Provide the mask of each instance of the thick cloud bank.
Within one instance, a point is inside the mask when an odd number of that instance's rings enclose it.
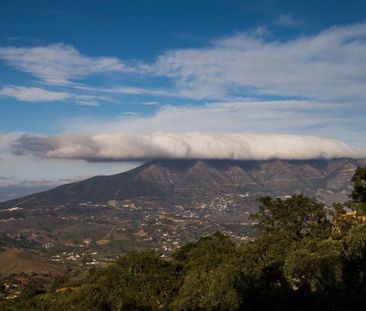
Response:
[[[70,135],[47,137],[24,135],[19,138],[13,146],[13,153],[20,155],[27,154],[48,158],[75,159],[84,159],[90,161],[133,160],[168,159],[223,159],[246,160],[289,159],[310,159],[321,158],[325,159],[346,157],[355,158],[366,158],[366,149],[357,148],[336,140],[307,136],[268,134],[256,134],[234,133],[228,134],[195,132],[178,134],[158,132],[151,135],[133,134]]]

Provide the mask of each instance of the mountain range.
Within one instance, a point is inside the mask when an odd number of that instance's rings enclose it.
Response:
[[[0,240],[3,246],[36,249],[54,256],[66,248],[74,253],[92,254],[97,249],[103,258],[127,250],[144,247],[155,248],[163,253],[169,253],[175,248],[188,241],[216,230],[224,231],[235,239],[246,239],[254,233],[249,214],[257,209],[257,198],[264,195],[280,197],[301,193],[315,197],[327,204],[346,201],[351,188],[351,177],[357,167],[366,165],[366,160],[344,159],[331,160],[279,160],[257,161],[207,160],[158,160],[146,163],[130,171],[110,176],[97,176],[81,181],[63,185],[47,191],[0,203]]]

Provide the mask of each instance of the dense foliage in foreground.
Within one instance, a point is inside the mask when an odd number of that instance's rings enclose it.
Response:
[[[366,169],[358,169],[353,179],[354,185],[352,200],[343,205],[337,204],[327,209],[323,204],[302,195],[296,195],[286,199],[272,199],[268,197],[260,199],[259,213],[254,215],[261,233],[257,239],[238,245],[219,233],[201,239],[195,243],[188,244],[175,252],[172,259],[166,260],[149,251],[130,253],[119,258],[115,264],[105,269],[91,270],[80,286],[53,290],[48,293],[39,294],[35,291],[29,291],[17,300],[0,304],[2,310],[142,310],[340,310],[363,310],[366,303],[366,226],[365,222],[366,200]]]

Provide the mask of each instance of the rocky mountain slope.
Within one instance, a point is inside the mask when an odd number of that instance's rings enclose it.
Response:
[[[100,253],[107,255],[138,247],[152,247],[168,252],[182,244],[203,234],[218,230],[223,231],[237,239],[242,239],[251,234],[251,222],[248,216],[257,206],[257,198],[264,195],[285,196],[301,192],[318,198],[328,204],[346,200],[351,188],[350,180],[356,167],[366,165],[366,160],[337,159],[333,160],[315,160],[293,161],[278,160],[264,161],[192,160],[166,160],[152,161],[130,171],[111,176],[99,176],[78,182],[61,186],[48,191],[5,202],[0,203],[0,240],[5,245],[44,250],[54,254],[68,247],[74,251],[80,248],[84,251],[98,249]]]
[[[193,160],[162,160],[150,162],[130,171],[110,176],[98,176],[85,180],[61,186],[51,190],[0,204],[0,209],[15,205],[30,206],[41,204],[56,204],[88,202],[99,203],[111,200],[121,200],[137,198],[142,196],[155,197],[168,200],[185,198],[189,200],[188,195],[195,198],[204,197],[209,193],[238,192],[260,192],[264,194],[283,195],[299,192],[322,197],[322,191],[333,193],[335,200],[343,199],[349,185],[351,176],[357,166],[364,165],[365,160],[337,159],[335,160],[320,160],[286,161],[281,160],[265,161]]]

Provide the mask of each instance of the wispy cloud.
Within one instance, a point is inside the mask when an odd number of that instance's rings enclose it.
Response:
[[[231,94],[238,94],[242,96],[267,96],[271,95],[304,97],[322,100],[331,100],[364,101],[366,97],[366,23],[331,28],[316,35],[301,37],[287,41],[275,41],[245,33],[215,41],[213,45],[202,48],[171,50],[160,56],[151,69],[157,75],[168,77],[175,81],[180,93],[197,99],[212,98],[222,99]]]
[[[127,66],[119,59],[115,57],[91,57],[84,55],[70,45],[62,44],[55,44],[46,46],[26,48],[22,47],[4,47],[0,48],[0,58],[10,65],[16,68],[40,79],[45,82],[52,84],[68,84],[73,80],[79,80],[84,78],[89,75],[111,72],[127,72],[132,69]]]
[[[167,96],[176,97],[181,96],[172,90],[169,90],[161,88],[140,87],[123,85],[110,87],[98,87],[82,85],[74,85],[73,88],[75,89],[94,92],[101,93],[113,94],[134,95],[142,95],[163,96]]]
[[[70,98],[72,96],[68,93],[64,92],[60,92],[50,91],[43,89],[34,87],[12,86],[6,86],[1,88],[0,89],[0,95],[8,97],[13,97],[20,101],[31,102],[46,102],[59,101],[63,101]]]
[[[141,103],[146,106],[155,106],[160,105],[160,102],[156,101],[150,101],[146,102]]]
[[[43,88],[8,85],[0,88],[0,96],[16,98],[18,101],[38,103],[39,102],[51,102],[68,101],[76,103],[77,105],[88,106],[99,106],[101,102],[112,102],[116,100],[108,97],[96,95],[89,95],[77,94],[73,92],[53,91],[48,90]]]
[[[164,97],[178,97],[202,100],[212,99],[221,100],[233,100],[234,98],[280,96],[296,98],[310,98],[315,100],[359,102],[366,100],[366,23],[351,25],[334,27],[313,35],[303,36],[284,41],[275,40],[266,34],[266,28],[260,27],[256,30],[238,34],[216,40],[201,48],[190,48],[171,50],[157,56],[156,61],[148,63],[142,61],[124,62],[119,57],[91,57],[83,54],[74,47],[64,44],[56,44],[40,47],[0,47],[0,58],[11,66],[28,73],[48,84],[66,85],[74,90],[109,93],[114,96],[127,95],[148,95]],[[120,78],[127,75],[134,86],[99,85],[90,85],[85,78],[92,75],[112,72]],[[297,22],[290,16],[284,15],[279,17],[277,22],[288,26]],[[141,77],[166,81],[155,88],[148,86]]]
[[[165,96],[177,96],[177,94],[174,94],[174,92],[163,89],[157,89],[142,87],[121,86],[120,87],[116,87],[109,89],[105,89],[106,92],[116,93],[134,95],[146,95]]]

